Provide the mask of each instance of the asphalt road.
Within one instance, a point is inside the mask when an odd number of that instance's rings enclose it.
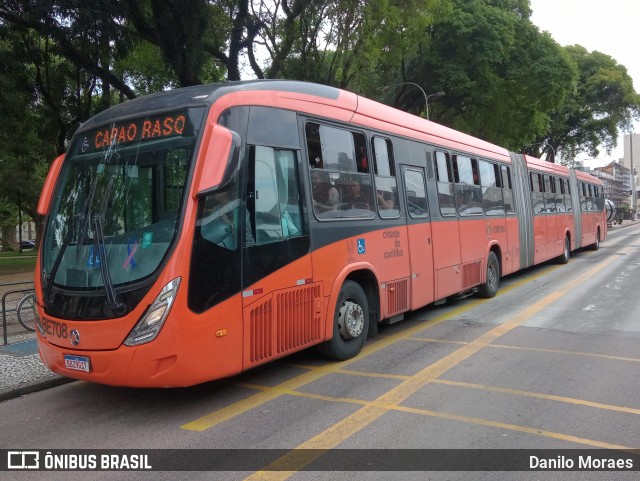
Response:
[[[139,449],[144,448],[177,449],[315,449],[308,459],[297,458],[299,468],[284,472],[189,472],[118,473],[112,472],[0,473],[10,479],[204,479],[381,480],[472,479],[637,479],[639,472],[461,472],[418,472],[419,459],[409,460],[404,471],[388,472],[375,471],[389,457],[404,455],[403,449],[602,449],[624,450],[640,446],[640,224],[612,232],[599,251],[581,251],[565,266],[546,264],[504,279],[498,297],[488,300],[471,297],[418,311],[403,322],[381,328],[378,338],[368,341],[360,357],[343,363],[325,362],[309,350],[230,379],[186,389],[148,390],[118,388],[76,382],[0,403],[0,449]],[[332,454],[318,449],[388,450],[364,456],[373,471],[304,471]]]

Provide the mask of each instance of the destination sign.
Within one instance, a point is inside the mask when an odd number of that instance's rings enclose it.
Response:
[[[97,130],[91,131],[84,139],[81,145],[82,152],[86,152],[103,149],[113,146],[120,146],[141,141],[159,139],[182,135],[185,131],[189,122],[186,113],[180,112],[172,113],[145,119],[139,119],[122,122],[118,122]]]

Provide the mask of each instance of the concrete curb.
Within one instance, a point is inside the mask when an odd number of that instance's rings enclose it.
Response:
[[[7,388],[0,390],[0,402],[1,402],[25,395],[54,387],[75,381],[75,379],[68,378],[61,376],[55,376],[48,378],[34,381],[20,385]]]
[[[640,220],[634,220],[621,224],[613,224],[610,226],[608,226],[608,230],[615,230],[626,227],[638,224]]]

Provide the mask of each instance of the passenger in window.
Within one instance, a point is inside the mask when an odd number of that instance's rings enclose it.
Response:
[[[366,149],[365,147],[360,147],[360,156],[358,162],[358,172],[367,173],[368,171],[368,160],[367,156]]]
[[[371,200],[370,196],[363,187],[359,178],[354,176],[349,179],[348,187],[348,191],[344,200],[351,208],[358,209],[364,209],[371,210],[370,204]]]
[[[387,210],[395,208],[395,201],[393,193],[388,191],[378,190],[377,193],[377,199],[378,205],[380,210]]]
[[[312,171],[312,194],[314,209],[315,213],[320,213],[335,210],[337,209],[340,201],[340,197],[338,189],[330,183],[328,176],[325,173],[317,171]]]
[[[322,159],[318,156],[314,157],[316,158],[310,159],[310,167],[312,168],[323,169],[324,167]]]

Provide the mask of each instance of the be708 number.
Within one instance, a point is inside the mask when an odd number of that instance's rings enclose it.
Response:
[[[68,329],[66,324],[56,321],[45,318],[42,318],[42,325],[43,329],[48,336],[54,336],[63,339],[68,339]]]

